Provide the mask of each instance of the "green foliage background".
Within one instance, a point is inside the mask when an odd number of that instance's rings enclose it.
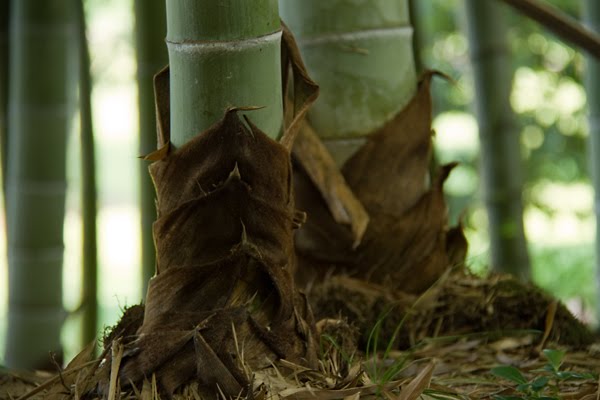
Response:
[[[512,11],[509,15],[509,38],[514,76],[511,104],[517,116],[526,183],[524,193],[526,230],[529,234],[534,281],[562,299],[580,299],[591,317],[596,306],[593,243],[594,235],[593,192],[590,185],[587,146],[588,125],[583,77],[585,72],[584,55],[545,30],[536,23]],[[461,163],[448,182],[447,192],[450,197],[450,218],[455,221],[462,216],[471,240],[470,263],[475,271],[484,271],[486,262],[486,221],[482,207],[478,170],[479,152],[472,135],[466,135],[469,143],[452,144],[454,138],[463,138],[474,122],[471,118],[474,90],[468,55],[468,42],[464,33],[465,18],[462,0],[439,0],[435,1],[416,1],[422,46],[420,55],[424,66],[442,71],[454,79],[454,83],[437,82],[434,86],[435,111],[439,117],[436,122],[438,141],[437,153],[440,163],[458,159]],[[553,4],[576,19],[580,19],[581,2],[566,0],[548,0]],[[568,226],[558,238],[553,235],[554,230],[561,230],[560,226]]]

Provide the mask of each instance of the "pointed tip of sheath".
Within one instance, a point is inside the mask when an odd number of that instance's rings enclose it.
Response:
[[[158,149],[154,151],[149,154],[143,156],[139,156],[139,158],[148,161],[159,161],[165,158],[169,153],[171,149],[170,142],[168,142],[162,146]]]
[[[248,238],[247,234],[246,227],[242,220],[240,220],[241,225],[242,229],[240,243],[243,247],[244,246],[248,244]]]
[[[238,163],[236,162],[234,167],[232,171],[230,173],[228,179],[232,179],[233,178],[237,179],[241,179],[241,175],[239,169]]]

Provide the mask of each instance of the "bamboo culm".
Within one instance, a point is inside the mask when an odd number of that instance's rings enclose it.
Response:
[[[364,143],[364,137],[379,128],[401,110],[412,97],[416,89],[416,75],[412,44],[412,27],[410,23],[408,0],[379,0],[358,4],[351,0],[310,0],[302,1],[280,0],[281,16],[296,36],[305,62],[311,76],[320,86],[320,95],[309,112],[308,119],[340,165]]]
[[[478,122],[481,151],[481,163],[484,201],[488,214],[491,260],[492,268],[499,272],[510,273],[523,280],[530,279],[530,268],[523,223],[522,189],[523,185],[521,156],[519,134],[509,100],[512,76],[508,47],[506,41],[506,27],[503,20],[503,9],[497,3],[477,0],[466,0],[466,7],[470,54],[475,76],[476,101],[476,113]]]
[[[0,164],[1,166],[3,191],[5,194],[6,171],[7,161],[6,163],[7,147],[7,121],[8,99],[8,68],[9,64],[8,60],[9,56],[9,30],[10,0],[0,0]]]
[[[77,46],[79,61],[79,97],[80,119],[81,163],[82,168],[81,181],[82,225],[83,229],[82,236],[83,293],[83,322],[82,337],[83,343],[87,343],[95,339],[98,334],[98,296],[97,228],[96,220],[97,214],[97,197],[95,152],[92,110],[91,102],[92,82],[90,67],[90,60],[86,29],[86,23],[84,6],[82,0],[73,0],[78,25]]]
[[[277,11],[277,0],[257,0],[250,2],[243,0],[229,0],[217,2],[190,0],[167,0],[167,44],[169,55],[171,83],[171,143],[178,147],[222,118],[226,109],[233,107],[254,107],[262,108],[246,113],[252,122],[271,137],[276,138],[282,134],[283,118],[280,48],[281,38],[280,20]]]
[[[600,61],[589,54],[586,61],[585,87],[586,85],[589,117],[589,149],[591,176],[595,193],[595,210],[597,225],[600,226],[600,116]],[[584,14],[585,18],[584,23],[593,31],[600,33],[600,3],[595,0],[586,0],[585,5]],[[596,250],[595,248],[597,285],[600,287],[600,234],[596,232]]]
[[[9,113],[9,147],[7,185],[7,225],[9,277],[8,330],[5,362],[11,367],[30,368],[42,367],[49,364],[49,351],[61,353],[60,332],[65,316],[62,301],[63,228],[65,205],[66,181],[65,167],[67,135],[73,113],[74,81],[69,78],[76,75],[71,50],[71,38],[76,37],[72,1],[62,0],[14,0],[11,4]]]
[[[168,63],[167,52],[164,41],[166,33],[166,13],[164,0],[135,0],[134,5],[136,24],[135,23],[136,43],[139,117],[139,147],[140,155],[146,155],[155,150],[157,146],[156,121],[152,80],[153,76]],[[139,176],[140,182],[141,244],[142,251],[141,258],[141,270],[142,296],[145,296],[149,279],[155,274],[155,265],[156,259],[154,242],[152,236],[152,225],[156,218],[155,192],[153,184],[147,169],[147,165],[144,161],[140,166]]]

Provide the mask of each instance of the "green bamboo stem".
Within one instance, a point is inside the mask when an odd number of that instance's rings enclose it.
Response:
[[[177,148],[222,118],[225,110],[230,107],[265,107],[248,113],[249,118],[261,129],[275,139],[281,134],[283,117],[281,92],[280,47],[281,32],[276,0],[257,0],[250,2],[246,0],[205,1],[191,0],[167,0],[167,42],[170,66],[171,141]]]
[[[164,43],[166,32],[166,13],[164,0],[135,0],[134,5],[136,20],[135,30],[136,34],[137,71],[139,115],[139,147],[141,155],[149,154],[157,148],[156,123],[152,79],[155,74],[168,63],[167,53]],[[155,248],[152,233],[152,225],[156,218],[155,193],[152,181],[145,164],[140,169],[140,202],[141,224],[141,254],[143,297],[146,293],[149,279],[155,274]]]
[[[8,98],[8,76],[9,36],[9,30],[10,0],[0,0],[0,161],[3,193],[5,192],[4,187],[6,177],[7,133],[7,120]]]
[[[478,0],[466,0],[466,6],[470,53],[474,71],[477,100],[476,111],[479,127],[484,198],[488,216],[492,268],[497,271],[510,273],[524,280],[528,280],[530,276],[529,260],[523,224],[522,183],[522,166],[519,137],[509,100],[512,76],[508,47],[506,41],[506,26],[503,19],[503,10],[497,3]]]
[[[72,2],[64,0],[15,0],[11,4],[9,114],[9,145],[7,187],[7,196],[9,283],[8,330],[5,361],[9,366],[31,368],[48,362],[48,351],[61,352],[60,333],[65,314],[62,302],[63,226],[66,188],[65,167],[67,134],[71,118],[72,94],[69,83],[74,71],[70,70],[70,40],[76,33],[73,25]]]
[[[82,0],[73,0],[78,26],[79,83],[80,130],[82,175],[81,188],[82,218],[83,236],[82,245],[83,285],[83,312],[82,335],[83,343],[88,343],[95,339],[98,334],[98,307],[97,290],[98,278],[97,255],[97,226],[96,222],[97,210],[96,174],[94,136],[91,100],[92,84],[90,73],[90,59],[86,31],[85,11]]]
[[[588,55],[586,62],[585,87],[586,85],[589,117],[589,136],[591,177],[595,192],[595,212],[597,224],[600,228],[600,61],[595,57]],[[586,17],[584,21],[588,27],[595,32],[600,33],[600,3],[596,0],[586,0],[584,3],[585,8],[583,14]],[[595,246],[596,268],[597,281],[600,285],[600,229],[597,229]],[[597,296],[600,300],[600,289]],[[600,311],[597,311],[597,315],[600,315]]]
[[[419,4],[418,0],[408,0],[409,8],[410,20],[413,27],[412,44],[414,64],[418,75],[422,74],[424,71],[424,67],[422,63],[421,51],[423,38],[422,37],[423,34],[421,25]]]
[[[296,36],[310,75],[320,86],[320,95],[309,112],[309,120],[319,135],[332,150],[334,157],[340,163],[362,143],[361,138],[380,127],[406,105],[416,89],[416,76],[412,47],[412,30],[409,19],[408,1],[404,0],[373,0],[367,1],[345,0],[306,0],[302,1],[280,0],[281,16]]]

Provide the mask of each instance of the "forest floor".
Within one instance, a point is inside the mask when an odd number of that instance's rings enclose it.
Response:
[[[326,287],[312,289],[316,308],[321,300],[336,308],[340,304],[335,297],[346,299],[346,313],[353,313],[349,319],[322,318],[317,325],[321,339],[321,361],[318,369],[310,369],[281,360],[265,370],[247,372],[253,385],[252,398],[256,400],[274,399],[321,400],[373,398],[396,399],[583,399],[600,399],[600,340],[579,322],[559,303],[535,287],[522,284],[506,276],[475,277],[461,270],[454,270],[447,274],[423,295],[417,298],[403,297],[390,298],[390,293],[375,292],[371,286],[359,285],[348,278],[332,278]],[[26,372],[0,370],[0,399],[79,399],[101,360],[94,357],[90,346],[58,373]],[[156,399],[160,397],[155,381],[146,381],[141,388],[120,390],[115,368],[108,399]],[[197,387],[192,383],[173,397],[197,400],[201,398]],[[370,330],[360,326],[370,324]]]

